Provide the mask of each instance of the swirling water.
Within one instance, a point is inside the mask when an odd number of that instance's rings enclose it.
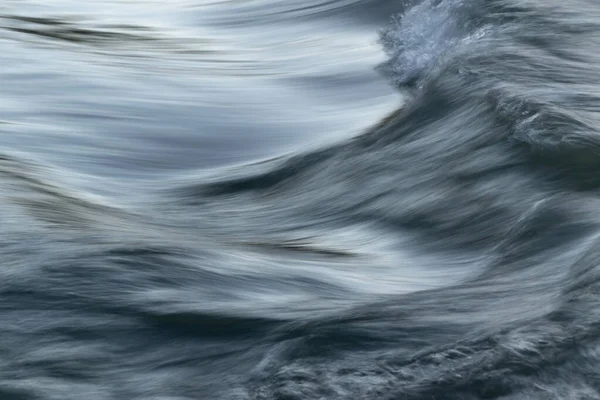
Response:
[[[0,399],[229,399],[244,400],[359,399],[600,399],[599,181],[600,157],[600,8],[594,0],[427,0],[414,2],[340,0],[266,1],[103,1],[4,1],[0,7],[1,156]]]

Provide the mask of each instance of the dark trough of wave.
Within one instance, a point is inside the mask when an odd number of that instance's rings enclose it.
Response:
[[[207,399],[286,400],[315,399],[600,399],[600,256],[599,177],[600,161],[600,8],[593,0],[531,1],[494,0],[424,1],[409,10],[381,34],[391,59],[381,68],[408,97],[405,106],[362,136],[326,149],[194,179],[170,183],[134,209],[105,205],[51,182],[51,171],[7,155],[0,160],[2,215],[0,310],[0,399]]]

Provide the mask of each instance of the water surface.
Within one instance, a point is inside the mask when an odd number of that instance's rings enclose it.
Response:
[[[0,400],[499,400],[600,399],[600,216],[600,9],[594,0],[426,0],[414,2],[337,0],[198,2],[198,1],[72,1],[4,1],[0,9],[0,130]]]

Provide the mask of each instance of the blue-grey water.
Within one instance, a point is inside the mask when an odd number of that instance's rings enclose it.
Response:
[[[376,33],[396,8],[379,1],[197,1],[3,1],[0,7],[0,58],[2,146],[27,153],[59,167],[92,176],[124,180],[133,188],[137,179],[251,161],[279,155],[358,134],[397,105],[399,97],[373,69],[384,58]]]
[[[3,0],[0,9],[0,400],[568,400],[600,400],[600,6],[596,0],[171,0],[54,0]]]

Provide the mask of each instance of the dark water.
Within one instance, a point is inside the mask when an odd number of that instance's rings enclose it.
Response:
[[[413,4],[390,1],[130,1],[42,2],[5,0],[0,7],[1,146],[0,399],[302,400],[600,399],[600,5],[594,0],[431,0]]]

